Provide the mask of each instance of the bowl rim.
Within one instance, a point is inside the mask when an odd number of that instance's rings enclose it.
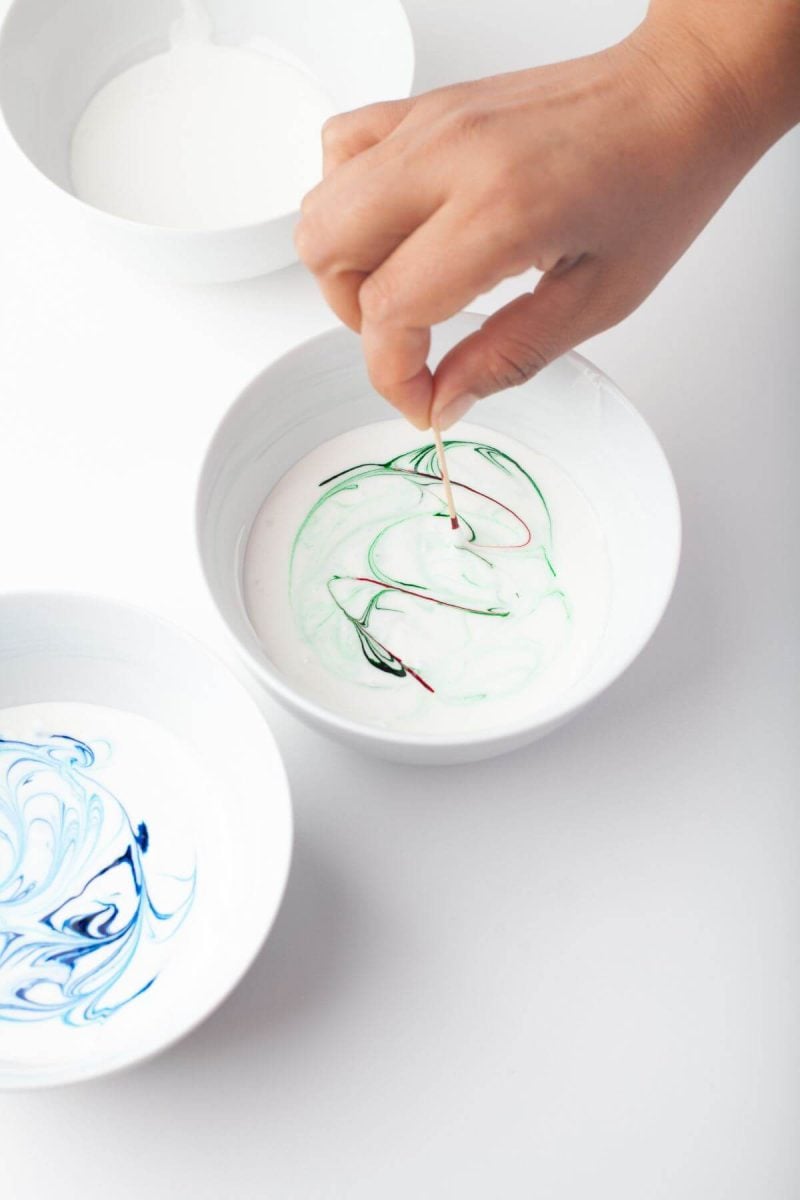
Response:
[[[282,753],[269,723],[255,698],[224,657],[189,630],[146,606],[98,593],[91,593],[73,589],[32,586],[0,591],[0,612],[7,602],[23,603],[45,599],[90,607],[122,610],[153,622],[186,643],[224,671],[260,722],[273,749],[280,780],[282,818],[285,822],[286,849],[276,879],[275,901],[258,909],[261,917],[256,938],[211,1001],[178,1030],[142,1053],[126,1057],[107,1068],[94,1062],[83,1069],[80,1063],[26,1078],[24,1068],[18,1069],[7,1078],[0,1077],[0,1091],[28,1091],[67,1086],[116,1075],[135,1068],[168,1050],[196,1030],[226,1001],[248,973],[269,937],[284,901],[292,864],[295,838],[295,824],[290,783]]]
[[[417,750],[473,748],[489,749],[545,732],[595,699],[625,673],[651,639],[662,619],[673,593],[681,558],[682,526],[679,496],[670,464],[656,434],[632,402],[606,374],[586,357],[574,350],[560,356],[598,378],[637,425],[662,466],[674,535],[667,567],[667,583],[662,597],[642,633],[592,685],[581,687],[580,680],[550,705],[541,708],[526,719],[489,728],[484,732],[445,733],[414,733],[383,729],[339,714],[300,692],[266,661],[254,654],[236,635],[217,601],[206,566],[204,547],[204,515],[201,509],[207,472],[217,442],[229,420],[258,384],[269,372],[289,358],[303,354],[308,347],[339,337],[345,330],[340,326],[333,326],[294,345],[257,372],[239,392],[214,428],[203,457],[196,485],[195,516],[195,548],[205,585],[215,609],[229,637],[251,672],[290,710],[300,711],[306,720],[318,728],[332,729],[344,739],[364,741],[378,747],[411,748]],[[465,309],[463,315],[486,316]]]
[[[7,119],[4,107],[0,102],[0,120],[19,156],[44,184],[63,196],[80,211],[101,219],[112,226],[135,230],[156,236],[168,236],[180,241],[190,242],[198,238],[211,238],[229,235],[246,237],[284,221],[299,219],[300,208],[287,209],[260,220],[205,228],[174,226],[136,220],[93,205],[65,186],[55,181],[34,161],[20,144]],[[413,29],[403,0],[382,0],[396,8],[409,56],[408,68],[396,99],[408,99],[413,89],[417,63]],[[11,13],[23,4],[25,0],[12,0],[0,21],[0,50],[3,43]]]

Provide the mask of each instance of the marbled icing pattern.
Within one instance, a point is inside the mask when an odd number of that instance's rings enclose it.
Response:
[[[96,750],[71,735],[55,734],[32,741],[0,739],[0,1019],[22,1023],[54,1019],[73,1027],[104,1020],[148,989],[158,974],[149,950],[172,936],[189,912],[195,893],[195,875],[172,881],[175,900],[167,912],[159,910],[150,897],[146,865],[149,837],[146,823],[132,824],[121,802],[93,778]]]
[[[469,422],[458,423],[447,439],[447,458],[461,528],[452,531],[435,446],[401,420],[391,418],[350,429],[310,449],[275,482],[253,521],[244,551],[241,588],[249,618],[271,664],[298,690],[337,714],[387,730],[430,736],[461,735],[522,721],[571,687],[591,663],[603,638],[612,583],[606,537],[589,499],[557,460],[504,433]]]
[[[363,665],[458,703],[511,694],[524,686],[569,634],[570,606],[553,560],[551,516],[545,499],[534,478],[512,456],[490,445],[459,440],[445,442],[461,529],[453,534],[443,499],[441,472],[435,445],[427,445],[384,462],[358,464],[320,483],[323,490],[296,534],[290,568],[290,593],[298,627],[326,665],[341,678],[364,679]],[[515,492],[514,508],[492,494],[494,477],[499,475]],[[541,610],[543,640],[531,636],[530,620]]]

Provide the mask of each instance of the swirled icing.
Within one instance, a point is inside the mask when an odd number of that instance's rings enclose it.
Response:
[[[98,757],[106,758],[114,752],[107,742],[93,745],[63,732],[22,739],[0,735],[0,1020],[29,1023],[53,1018],[73,1027],[105,1020],[151,987],[158,972],[151,950],[171,937],[188,914],[195,894],[195,874],[172,880],[170,907],[159,907],[153,900],[148,860],[150,833],[145,821],[132,822],[122,802],[98,780]],[[0,734],[8,729],[0,719]]]
[[[435,445],[426,442],[387,457],[375,453],[354,459],[354,453],[389,444],[410,439],[402,422],[385,422],[335,438],[294,467],[268,498],[253,527],[245,559],[244,589],[250,617],[266,648],[281,669],[332,706],[377,723],[424,730],[472,728],[502,720],[518,697],[534,702],[557,693],[578,676],[602,631],[610,583],[604,540],[588,501],[556,466],[505,438],[466,424],[445,443],[461,531],[451,532]],[[297,520],[289,545],[282,527]]]

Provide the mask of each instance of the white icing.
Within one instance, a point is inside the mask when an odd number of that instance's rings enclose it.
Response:
[[[74,131],[71,149],[71,176],[75,194],[94,206],[130,220],[179,229],[208,230],[245,225],[292,212],[321,175],[320,127],[334,109],[331,99],[301,64],[275,47],[218,45],[212,40],[209,19],[195,0],[188,0],[182,21],[175,26],[171,49],[128,68],[99,90],[89,102]]]
[[[448,432],[447,440],[464,443],[447,451],[462,528],[451,533],[440,483],[421,473],[367,468],[320,489],[320,482],[359,464],[380,464],[430,443],[401,420],[389,420],[351,431],[319,446],[288,471],[266,499],[253,524],[243,563],[243,594],[250,619],[271,661],[293,686],[334,711],[369,724],[416,733],[456,733],[518,722],[569,689],[591,664],[606,623],[612,581],[605,540],[590,503],[560,466],[516,441],[467,422]],[[471,443],[486,445],[516,461],[524,472],[478,452]],[[522,516],[533,536],[525,546],[515,514]],[[492,495],[487,501],[463,485]],[[380,670],[369,656],[386,659]]]
[[[188,748],[162,728],[140,716],[100,706],[70,702],[35,704],[0,710],[0,1042],[8,1025],[78,1027],[99,1025],[128,1009],[153,987],[175,947],[177,936],[193,912],[198,874],[193,812],[216,802],[205,773]]]

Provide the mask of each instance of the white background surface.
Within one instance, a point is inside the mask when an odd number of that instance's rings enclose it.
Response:
[[[800,138],[795,133],[765,158],[643,310],[585,350],[629,392],[659,434],[675,469],[685,515],[685,551],[675,599],[652,645],[618,685],[570,726],[515,757],[466,768],[424,772],[357,758],[271,710],[295,794],[298,846],[285,905],[255,967],[229,1002],[192,1036],[159,1059],[118,1078],[56,1092],[0,1097],[0,1192],[10,1200],[166,1197],[326,1200],[535,1199],[795,1200],[800,1192],[798,781],[798,451]],[[213,425],[244,382],[278,352],[331,323],[311,281],[297,268],[247,284],[194,290],[159,285],[124,272],[50,217],[45,191],[21,169],[0,138],[1,291],[0,586],[68,586],[142,601],[217,640],[193,561],[191,513],[195,474]],[[624,0],[408,0],[418,47],[417,88],[582,53],[625,33],[644,5]]]

